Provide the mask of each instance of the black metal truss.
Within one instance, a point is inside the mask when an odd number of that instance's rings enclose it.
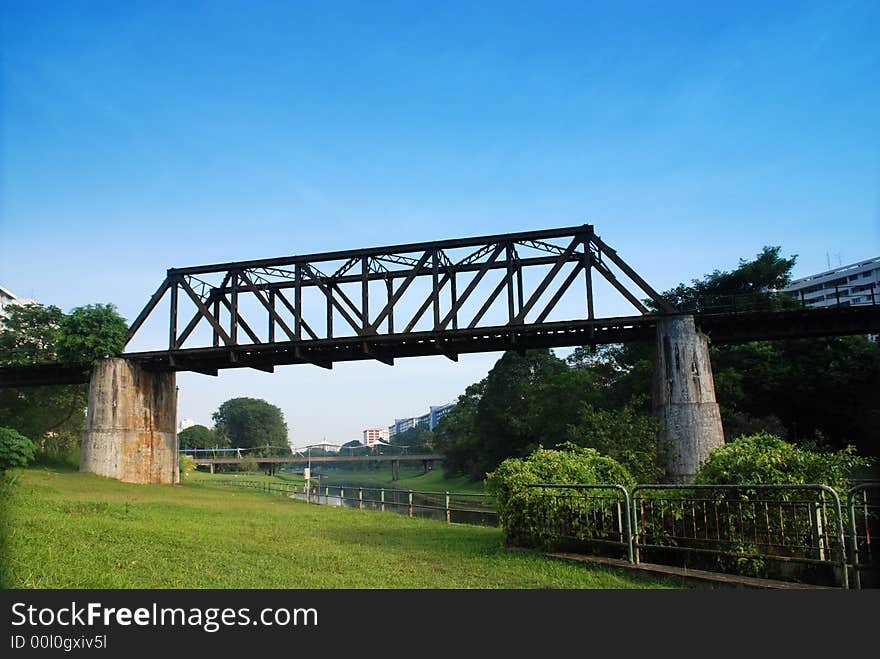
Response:
[[[546,321],[578,277],[584,277],[582,313],[569,321],[584,321],[591,337],[599,325],[594,310],[593,273],[598,273],[633,306],[639,317],[651,315],[643,300],[650,300],[662,314],[676,311],[598,236],[590,224],[574,227],[364,249],[172,269],[131,326],[128,336],[129,342],[167,294],[171,297],[167,350],[130,354],[149,361],[160,355],[165,368],[215,372],[219,368],[246,366],[268,370],[276,364],[308,362],[329,368],[335,360],[374,359],[391,364],[394,357],[409,355],[408,345],[428,341],[436,352],[453,358],[461,352],[502,349],[543,331],[555,331]],[[487,273],[498,270],[503,274],[491,292],[483,291],[482,304],[475,310],[475,292],[481,284],[487,285]],[[302,303],[305,291],[318,291],[323,309],[320,320]],[[202,322],[210,326],[211,346],[194,346],[189,338]],[[476,347],[484,343],[478,338],[488,330],[495,336],[505,335],[502,347]],[[180,299],[189,300],[195,310],[184,326],[179,323]],[[487,321],[487,312],[505,308],[507,323],[499,329],[497,319]],[[384,294],[378,302],[371,298],[370,283],[384,282]],[[412,285],[419,277],[430,282],[428,294],[414,292]],[[523,274],[531,269],[541,271],[532,282]],[[404,298],[411,307],[400,323]],[[249,313],[242,311],[245,297],[251,305]],[[264,339],[255,328],[268,328]],[[464,308],[470,300],[472,309],[466,314]],[[343,325],[334,327],[334,321],[341,318]],[[253,312],[254,301],[260,313]]]

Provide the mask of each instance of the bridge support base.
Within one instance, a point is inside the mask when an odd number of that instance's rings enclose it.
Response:
[[[148,372],[137,364],[123,359],[105,359],[96,365],[91,374],[86,431],[83,435],[80,470],[132,483],[151,484],[171,484],[179,482],[177,433],[176,428],[177,397],[175,372]]]
[[[399,480],[400,464],[400,460],[391,460],[391,468],[392,476],[391,481],[395,481]]]
[[[673,482],[685,483],[691,482],[700,464],[713,449],[725,443],[720,413],[715,396],[714,384],[706,338],[696,331],[693,316],[674,316],[659,319],[657,327],[658,345],[654,407],[660,422],[658,445],[664,458],[667,475]]]

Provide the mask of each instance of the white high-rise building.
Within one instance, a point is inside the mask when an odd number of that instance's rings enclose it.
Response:
[[[10,305],[17,305],[36,304],[37,302],[30,298],[18,296],[9,289],[1,285],[0,286],[0,324],[2,324],[2,318],[5,318],[8,314],[6,307]]]
[[[877,257],[793,280],[783,291],[796,298],[802,300],[805,305],[814,307],[857,306],[875,304],[880,305],[880,257]]]

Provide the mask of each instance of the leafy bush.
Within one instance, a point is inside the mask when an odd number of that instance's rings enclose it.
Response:
[[[871,460],[857,455],[851,446],[839,451],[823,453],[799,447],[767,433],[759,433],[748,436],[743,436],[723,446],[716,448],[703,463],[696,474],[695,482],[702,484],[804,484],[815,483],[827,485],[841,491],[845,491],[850,480],[858,470],[870,468]]]
[[[196,470],[196,464],[193,458],[182,454],[179,458],[179,471],[180,475],[185,477],[187,474],[191,473]]]
[[[11,468],[26,466],[34,457],[35,451],[35,447],[32,441],[17,431],[10,428],[0,427],[0,471],[5,471]]]
[[[602,455],[594,449],[580,447],[566,442],[559,451],[539,448],[526,458],[510,458],[502,462],[495,471],[488,474],[486,485],[488,492],[493,493],[505,542],[509,545],[548,547],[561,538],[562,532],[553,519],[572,519],[572,495],[579,495],[577,490],[564,488],[553,491],[553,496],[547,496],[548,491],[527,486],[538,483],[571,484],[618,484],[631,487],[636,481],[627,469],[612,458]],[[580,528],[575,530],[582,538],[590,535],[590,528]]]

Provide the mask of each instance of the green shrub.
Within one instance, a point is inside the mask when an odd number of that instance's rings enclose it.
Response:
[[[0,427],[0,471],[5,471],[11,468],[26,466],[29,462],[33,460],[35,453],[35,444],[29,439],[15,430],[10,428]]]
[[[182,477],[184,477],[188,474],[196,470],[196,464],[193,458],[189,456],[185,455],[180,455],[179,460],[179,472]]]
[[[843,493],[849,485],[849,481],[857,471],[869,468],[871,460],[857,455],[851,446],[836,452],[819,452],[799,447],[767,433],[760,433],[744,436],[714,450],[700,467],[694,481],[701,484],[808,484],[812,483],[828,485]]]
[[[578,490],[556,489],[548,497],[548,490],[527,486],[538,483],[571,484],[618,484],[631,487],[636,481],[627,469],[612,458],[602,455],[594,449],[580,447],[566,442],[558,450],[538,449],[526,458],[510,458],[503,461],[496,470],[488,474],[486,484],[488,492],[494,495],[495,505],[506,544],[533,547],[549,547],[559,540],[563,532],[554,520],[573,519],[572,495],[579,496]],[[579,527],[573,531],[578,537],[589,537],[589,527]]]

